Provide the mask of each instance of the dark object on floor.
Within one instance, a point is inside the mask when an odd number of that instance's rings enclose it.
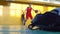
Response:
[[[42,30],[53,31],[60,31],[60,17],[59,13],[58,15],[59,11],[54,9],[55,10],[50,11],[52,12],[47,12],[44,14],[37,14],[35,18],[33,19],[31,23],[33,23],[28,26],[29,29],[33,29],[34,26],[40,27],[38,29]]]

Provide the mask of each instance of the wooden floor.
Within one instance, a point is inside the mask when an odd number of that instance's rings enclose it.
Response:
[[[60,34],[60,32],[51,32],[39,30],[30,30],[26,27],[22,25],[0,25],[0,34]]]

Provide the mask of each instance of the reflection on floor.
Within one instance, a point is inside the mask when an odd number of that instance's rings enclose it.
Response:
[[[60,32],[51,32],[39,30],[30,30],[24,26],[16,25],[0,25],[0,34],[60,34]]]

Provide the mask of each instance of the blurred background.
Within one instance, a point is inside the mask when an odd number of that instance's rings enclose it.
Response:
[[[22,18],[21,16],[24,11],[25,16],[26,15],[26,11],[25,10],[28,6],[29,5],[27,1],[27,3],[21,3],[20,1],[20,3],[17,1],[14,2],[10,1],[0,1],[1,2],[0,5],[1,3],[0,8],[0,24],[13,25],[22,25],[21,17]],[[49,11],[57,7],[53,6],[43,6],[39,4],[38,5],[34,4],[33,4],[31,5],[34,10],[38,10],[38,13],[42,12],[40,13],[44,14],[46,11]],[[34,18],[37,13],[35,13],[32,9],[32,13],[31,11],[33,18]],[[23,0],[23,1],[24,1],[25,0]],[[27,24],[26,23],[26,25],[27,25]]]
[[[29,3],[32,3],[32,5],[31,5],[33,9],[38,10],[38,13],[35,13],[32,9],[32,13],[31,11],[33,18],[39,13],[42,13],[43,14],[48,11],[50,11],[54,9],[55,9],[55,8],[60,6],[59,4],[54,4],[42,2],[40,1],[41,2],[37,2],[40,0],[0,0],[0,25],[1,25],[3,26],[0,26],[1,29],[0,30],[1,32],[2,30],[1,31],[2,27],[3,27],[4,30],[3,31],[6,31],[8,32],[10,26],[11,30],[11,31],[16,30],[18,31],[22,29],[21,26],[22,28],[23,22],[21,21],[22,17],[21,18],[23,11],[25,16],[23,17],[26,18],[26,13],[25,9],[28,7]],[[31,19],[28,19],[25,26],[28,26],[31,22]],[[27,33],[25,33],[25,34],[29,34]],[[26,28],[27,27],[25,27],[25,28]],[[6,29],[7,29],[8,30],[6,30]],[[37,32],[38,32],[38,31],[37,30]],[[16,33],[15,32],[15,34],[16,34]],[[30,34],[31,34],[31,33],[30,32]],[[24,33],[23,33],[23,34],[24,34]]]

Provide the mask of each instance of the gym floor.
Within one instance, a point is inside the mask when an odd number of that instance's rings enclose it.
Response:
[[[30,30],[24,26],[22,25],[0,25],[0,34],[60,34],[60,32],[51,32],[39,30]]]

